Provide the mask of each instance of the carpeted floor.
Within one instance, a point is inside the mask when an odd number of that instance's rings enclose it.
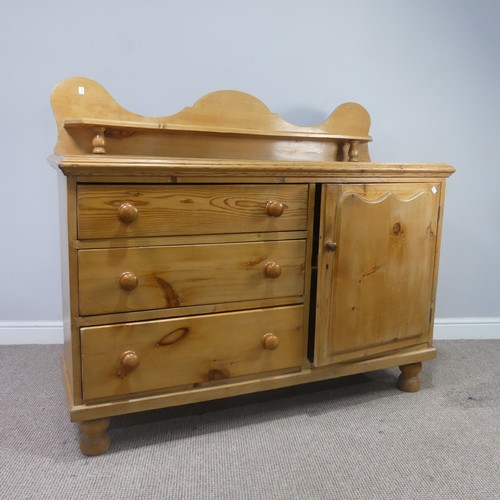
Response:
[[[113,445],[107,455],[91,458],[81,455],[78,448],[78,427],[69,422],[59,367],[62,346],[0,346],[0,499],[235,499],[390,499],[489,500],[500,499],[500,341],[477,341],[438,341],[438,359],[424,364],[421,392],[413,394],[403,393],[395,388],[397,369],[227,400],[113,418],[109,433]]]

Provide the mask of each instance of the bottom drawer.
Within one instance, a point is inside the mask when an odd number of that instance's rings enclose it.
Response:
[[[81,333],[83,396],[86,400],[117,396],[219,379],[300,366],[302,359],[303,305],[188,317],[154,321],[82,328]]]

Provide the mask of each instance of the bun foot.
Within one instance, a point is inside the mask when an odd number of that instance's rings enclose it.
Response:
[[[419,375],[421,371],[422,367],[422,362],[419,362],[400,366],[401,374],[398,379],[397,386],[400,390],[407,392],[416,392],[420,390],[421,385]]]
[[[109,449],[110,443],[110,439],[106,432],[110,422],[110,418],[99,419],[80,422],[81,437],[80,438],[80,449],[83,454],[93,456],[104,454]]]

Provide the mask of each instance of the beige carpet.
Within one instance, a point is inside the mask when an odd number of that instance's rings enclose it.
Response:
[[[500,500],[500,341],[440,341],[438,359],[424,364],[421,392],[414,394],[403,393],[394,388],[398,369],[216,402],[113,418],[110,430],[112,446],[107,455],[91,458],[82,456],[78,451],[78,426],[69,422],[59,368],[62,346],[0,346],[0,499],[9,499],[399,499],[465,499]]]

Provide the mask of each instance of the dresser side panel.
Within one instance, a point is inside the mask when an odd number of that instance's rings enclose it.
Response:
[[[78,297],[77,254],[75,249],[76,235],[76,179],[72,177],[66,177],[60,171],[58,175],[59,191],[61,260],[62,270],[62,295],[64,342],[64,361],[63,368],[66,367],[69,388],[71,392],[73,401],[78,405],[81,401],[81,378],[79,333],[76,320],[78,316]]]
[[[436,299],[438,282],[440,254],[442,234],[442,229],[444,210],[446,183],[446,179],[440,179],[439,183],[440,187],[439,191],[440,193],[438,212],[438,217],[436,235],[436,243],[434,265],[433,280],[431,300],[431,306],[430,323],[428,341],[428,346],[433,347],[433,336],[435,316],[436,306]]]

